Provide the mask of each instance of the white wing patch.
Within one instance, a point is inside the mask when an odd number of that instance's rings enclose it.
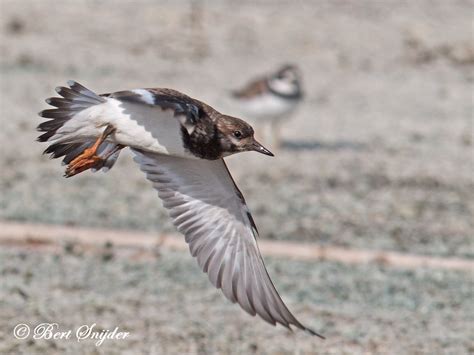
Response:
[[[151,105],[155,105],[154,97],[152,93],[148,90],[144,89],[136,89],[131,91],[139,95],[144,103]]]

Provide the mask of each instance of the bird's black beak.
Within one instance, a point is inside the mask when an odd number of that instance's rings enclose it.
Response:
[[[258,142],[255,139],[251,144],[248,150],[256,151],[257,152],[270,156],[274,156],[274,154],[267,149]]]

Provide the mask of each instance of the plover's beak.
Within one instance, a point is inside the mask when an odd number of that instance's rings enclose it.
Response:
[[[274,154],[267,149],[258,142],[255,139],[248,150],[252,150],[269,156],[274,156]]]

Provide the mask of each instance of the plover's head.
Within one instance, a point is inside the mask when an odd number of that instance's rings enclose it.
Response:
[[[224,115],[217,121],[217,127],[220,147],[223,153],[223,156],[227,156],[235,153],[247,151],[254,151],[271,156],[275,156],[271,152],[254,139],[254,130],[248,123],[238,118]]]
[[[286,96],[297,96],[301,95],[301,82],[300,73],[298,69],[293,65],[286,65],[282,67],[268,79],[268,84],[271,90],[281,95]]]

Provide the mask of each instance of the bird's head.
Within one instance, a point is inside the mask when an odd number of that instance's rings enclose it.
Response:
[[[271,156],[275,156],[271,152],[254,139],[254,130],[248,123],[238,118],[223,115],[217,122],[218,137],[221,148],[224,153],[223,156],[227,156],[235,153],[249,151],[254,151]]]
[[[297,67],[293,65],[286,65],[282,67],[269,78],[268,83],[270,89],[280,94],[288,96],[301,95],[301,76],[299,71]]]

